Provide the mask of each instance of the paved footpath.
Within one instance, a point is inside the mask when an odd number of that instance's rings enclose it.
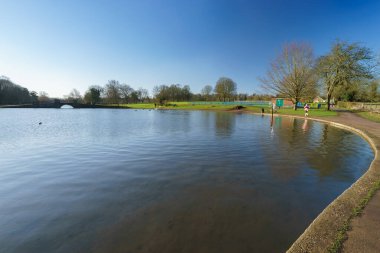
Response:
[[[354,218],[351,224],[351,229],[348,233],[348,239],[344,242],[342,252],[349,253],[353,252],[358,253],[362,252],[369,253],[376,252],[376,253],[380,252],[380,191],[377,192],[367,205],[364,210],[361,216]],[[380,123],[373,122],[360,117],[353,113],[345,112],[340,112],[338,117],[329,118],[329,120],[356,128],[366,133],[374,142],[379,153],[380,147]],[[379,159],[374,163],[377,163],[377,167],[380,169]]]

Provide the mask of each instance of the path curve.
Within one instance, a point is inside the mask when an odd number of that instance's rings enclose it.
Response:
[[[349,218],[352,212],[366,196],[375,183],[380,181],[380,124],[362,118],[353,113],[347,112],[340,112],[337,117],[321,118],[309,118],[355,132],[365,138],[371,145],[375,152],[375,156],[367,172],[349,188],[323,210],[321,214],[316,218],[299,238],[298,238],[287,252],[291,253],[296,252],[328,252],[328,249],[334,244],[339,229],[341,229]],[[348,238],[343,245],[343,252],[380,252],[380,191],[377,192],[364,209],[363,214],[353,219],[351,224],[351,229],[348,233]]]

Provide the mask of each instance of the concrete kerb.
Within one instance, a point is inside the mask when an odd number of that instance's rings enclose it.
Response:
[[[363,131],[353,127],[331,121],[314,118],[306,118],[308,119],[317,121],[350,131],[359,135],[365,139],[371,146],[374,151],[375,157],[366,173],[361,176],[356,182],[347,189],[323,210],[298,239],[293,244],[288,250],[287,253],[302,252],[328,252],[334,243],[336,239],[340,229],[342,229],[351,216],[353,209],[359,206],[360,202],[364,199],[374,183],[380,180],[380,176],[378,150],[376,143]],[[280,115],[282,116],[305,119],[304,117],[289,115]]]
[[[324,209],[292,245],[287,251],[287,253],[325,252],[329,252],[336,241],[340,230],[349,222],[354,209],[358,207],[361,202],[367,195],[370,190],[376,182],[380,181],[380,161],[379,156],[380,140],[376,142],[363,131],[359,129],[329,120],[311,117],[306,118],[302,116],[292,115],[284,115],[274,114],[275,117],[287,117],[312,120],[331,125],[332,126],[347,130],[359,135],[369,143],[374,151],[374,159],[371,163],[368,170],[353,184]],[[265,112],[265,114],[250,112],[245,112],[250,114],[270,116],[272,115]]]

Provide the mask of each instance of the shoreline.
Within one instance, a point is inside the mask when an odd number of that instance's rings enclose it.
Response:
[[[347,232],[351,230],[351,225],[353,220],[361,215],[363,211],[380,187],[380,136],[369,132],[371,129],[355,126],[347,125],[355,122],[344,122],[344,120],[339,120],[339,114],[336,116],[329,116],[325,119],[320,117],[307,117],[307,119],[316,121],[349,131],[363,138],[371,147],[374,153],[374,157],[367,171],[355,182],[330,203],[310,224],[298,238],[297,238],[286,252],[291,253],[320,252],[341,252],[348,237]],[[259,115],[272,116],[272,114],[265,113],[263,114],[249,111],[239,110],[228,110],[225,112],[240,113],[245,113]],[[306,119],[305,117],[296,115],[281,114],[273,113],[274,117],[289,117],[301,119]],[[356,238],[349,238],[353,241],[361,240]],[[361,120],[370,122],[369,120],[361,119]]]
[[[299,252],[339,252],[347,238],[347,233],[354,218],[358,216],[371,199],[367,199],[362,207],[363,202],[371,191],[377,191],[376,186],[380,181],[380,161],[379,154],[380,140],[379,136],[370,137],[366,132],[369,129],[361,129],[331,120],[327,120],[318,118],[310,117],[308,119],[317,121],[350,131],[358,135],[367,141],[370,145],[374,152],[374,157],[367,171],[361,177],[334,200],[318,215],[306,229],[291,246],[287,251],[288,253]],[[304,118],[299,116],[287,115],[287,117]]]
[[[368,204],[371,198],[378,192],[376,186],[380,184],[380,159],[379,155],[380,143],[380,124],[369,121],[362,118],[353,120],[348,117],[344,117],[339,112],[337,116],[314,117],[310,116],[307,119],[316,121],[349,131],[360,136],[369,143],[374,153],[374,157],[367,171],[355,182],[328,205],[310,224],[298,238],[297,238],[286,252],[290,253],[299,252],[340,252],[347,238],[347,233],[354,218],[358,217]],[[183,109],[185,110],[239,113],[258,115],[272,116],[272,113],[263,113],[242,109]],[[305,116],[273,113],[273,117],[289,117],[301,119],[305,119]],[[155,110],[182,110],[179,108],[158,108]],[[119,107],[118,109],[151,110],[153,109],[143,109]],[[367,126],[372,124],[377,124],[374,129]],[[110,110],[115,108],[106,107]],[[355,241],[355,238],[348,238]],[[378,133],[375,129],[379,128]],[[368,197],[369,193],[373,194]]]

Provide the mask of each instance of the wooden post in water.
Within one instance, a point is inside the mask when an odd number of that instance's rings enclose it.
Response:
[[[273,105],[274,105],[272,102],[271,107],[271,119],[270,124],[272,131],[273,129],[273,120],[274,122],[273,117],[274,117],[273,114]]]

